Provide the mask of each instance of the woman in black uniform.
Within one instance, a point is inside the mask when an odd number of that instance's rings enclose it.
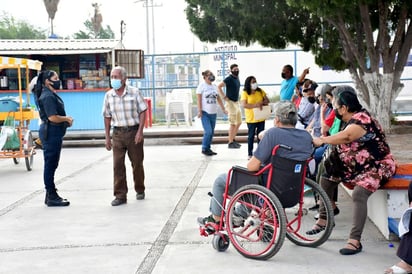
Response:
[[[66,128],[72,126],[73,118],[66,115],[64,104],[61,98],[57,95],[56,91],[60,88],[60,82],[58,74],[54,71],[48,70],[47,71],[43,71],[39,74],[34,93],[39,110],[40,118],[42,122],[39,131],[39,136],[43,145],[44,165],[44,170],[43,177],[46,190],[45,204],[48,206],[67,206],[71,203],[67,200],[62,198],[57,194],[54,179],[56,170],[59,162],[62,146],[63,138],[66,132]]]

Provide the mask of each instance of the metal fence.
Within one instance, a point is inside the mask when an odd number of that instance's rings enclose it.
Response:
[[[131,85],[137,86],[142,92],[144,96],[152,98],[153,118],[157,121],[165,121],[165,115],[164,110],[166,94],[174,89],[192,89],[194,108],[196,108],[196,98],[195,91],[201,79],[201,70],[210,69],[217,75],[216,83],[224,79],[230,72],[229,67],[231,63],[238,63],[241,73],[241,79],[245,79],[249,75],[253,75],[257,77],[260,87],[264,89],[269,95],[275,96],[279,88],[281,81],[280,74],[283,66],[290,63],[295,69],[295,75],[300,75],[301,71],[307,67],[312,66],[311,72],[308,77],[318,82],[318,84],[328,83],[336,85],[341,84],[350,84],[354,83],[347,72],[344,76],[327,68],[319,68],[314,62],[314,58],[311,54],[298,49],[272,50],[254,50],[242,51],[237,49],[237,46],[226,46],[214,48],[211,52],[206,49],[205,52],[170,54],[154,54],[145,56],[145,79],[131,80]],[[412,77],[402,79],[412,85]],[[218,114],[218,119],[225,119],[223,112]],[[407,75],[412,75],[409,71]]]

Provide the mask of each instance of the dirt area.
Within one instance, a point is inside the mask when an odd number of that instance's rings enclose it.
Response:
[[[392,152],[396,160],[400,163],[405,163],[412,162],[412,133],[406,133],[404,134],[388,134],[387,137],[388,142],[390,146]]]

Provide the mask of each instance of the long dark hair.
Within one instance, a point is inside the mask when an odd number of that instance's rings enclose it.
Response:
[[[252,90],[251,87],[251,81],[254,80],[256,81],[256,78],[254,76],[250,76],[246,78],[244,85],[244,90],[246,91],[248,95],[251,95]],[[262,92],[260,91],[263,91],[259,88],[261,87],[257,87],[256,91]]]

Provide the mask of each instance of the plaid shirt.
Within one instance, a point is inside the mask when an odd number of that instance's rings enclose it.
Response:
[[[145,101],[139,90],[137,88],[126,85],[124,92],[121,96],[117,95],[114,89],[109,90],[105,95],[104,99],[102,112],[104,117],[112,119],[112,126],[119,127],[133,126],[139,124],[139,114],[147,110],[147,106]]]

